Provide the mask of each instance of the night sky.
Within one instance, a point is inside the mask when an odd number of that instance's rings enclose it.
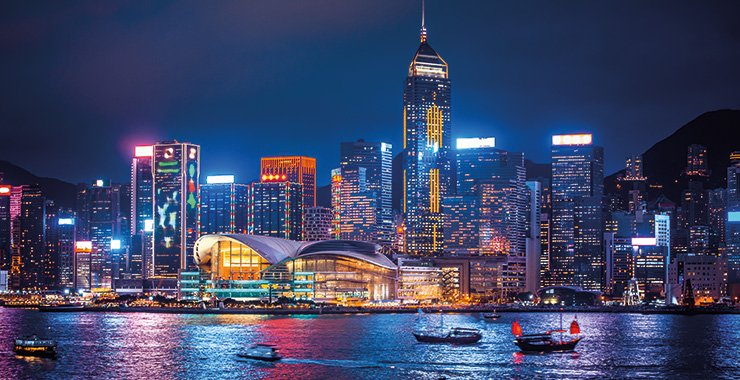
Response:
[[[145,2],[3,1],[0,10],[0,157],[39,175],[86,183],[99,177],[128,182],[134,145],[174,139],[200,144],[202,148],[201,176],[234,173],[238,182],[246,183],[257,179],[260,156],[305,155],[318,158],[318,185],[328,184],[330,168],[338,166],[339,142],[359,140],[391,142],[396,155],[402,148],[402,85],[419,42],[421,1],[165,1]],[[501,149],[525,152],[525,158],[548,163],[551,133],[594,132],[594,142],[605,147],[607,175],[623,167],[625,155],[640,153],[705,111],[740,107],[740,2],[614,1],[453,1],[429,1],[425,4],[429,43],[451,66],[453,137],[494,136]]]

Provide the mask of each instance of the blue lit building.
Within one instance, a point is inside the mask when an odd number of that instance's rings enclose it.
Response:
[[[454,194],[454,157],[451,144],[451,84],[448,74],[448,65],[427,42],[426,28],[422,24],[421,43],[409,67],[408,76],[404,84],[404,105],[403,110],[404,124],[403,179],[404,183],[403,200],[403,211],[405,215],[406,237],[405,251],[412,254],[434,254],[443,252],[443,215],[442,204],[444,198]]]
[[[249,229],[249,185],[234,183],[234,175],[224,176],[207,176],[207,184],[200,184],[199,221],[199,235],[223,233],[247,233]]]
[[[131,241],[129,266],[128,270],[132,279],[136,279],[153,276],[153,236],[154,226],[153,183],[154,175],[152,170],[153,146],[136,146],[135,155],[132,162],[131,228]]]
[[[559,135],[553,136],[551,163],[552,176],[551,193],[551,211],[550,230],[551,234],[550,253],[550,283],[554,285],[574,285],[590,291],[601,291],[604,285],[602,240],[603,236],[603,222],[602,209],[604,166],[602,147],[592,145],[592,134],[582,135]]]
[[[276,237],[293,240],[301,240],[303,236],[303,195],[301,183],[285,182],[278,180],[271,182],[266,182],[253,183],[250,202],[250,234]]]
[[[731,283],[740,283],[740,151],[735,151],[730,156],[731,165],[727,170],[727,220],[725,228],[725,247],[727,255],[728,267],[728,281]]]

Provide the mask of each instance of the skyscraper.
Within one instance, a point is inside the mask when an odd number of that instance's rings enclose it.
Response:
[[[314,158],[299,156],[291,157],[270,157],[261,159],[261,178],[262,182],[279,180],[302,184],[303,189],[303,208],[314,207],[316,196],[316,159]]]
[[[731,283],[740,283],[740,151],[731,152],[730,159],[730,165],[727,169],[727,215],[725,229],[725,244],[726,254],[728,261],[728,281]]]
[[[112,184],[109,180],[95,180],[90,191],[90,218],[89,222],[92,245],[90,272],[90,286],[94,289],[113,289],[113,262],[112,241],[119,238],[120,234],[120,184]]]
[[[55,235],[55,241],[58,251],[58,259],[57,263],[58,269],[57,279],[59,288],[73,289],[75,287],[74,278],[74,266],[76,226],[74,214],[71,210],[61,210],[56,220],[57,228]]]
[[[135,146],[135,155],[132,162],[132,185],[131,208],[131,239],[129,271],[132,278],[152,277],[154,275],[153,268],[153,233],[154,229],[153,182],[154,175],[152,169],[153,146]]]
[[[304,211],[304,241],[318,241],[331,239],[332,223],[332,210],[319,206],[315,207],[310,207]]]
[[[41,188],[37,185],[22,186],[21,207],[19,218],[19,232],[20,288],[24,290],[42,290],[47,289],[44,276],[44,262],[46,254],[45,240],[46,202],[41,193]]]
[[[443,252],[443,215],[442,204],[445,197],[454,194],[454,158],[451,145],[451,84],[448,74],[448,65],[427,42],[427,32],[422,18],[421,43],[409,67],[408,76],[404,84],[403,131],[404,135],[403,170],[404,191],[403,196],[403,208],[406,224],[406,251],[413,254],[429,254]]]
[[[207,184],[200,185],[199,219],[198,226],[200,235],[209,234],[228,233],[232,234],[236,233],[243,234],[248,233],[249,209],[249,185],[234,183],[234,175],[207,176]]]
[[[270,236],[293,240],[301,240],[303,236],[303,210],[302,203],[304,199],[300,183],[273,180],[273,182],[267,182],[253,183],[250,202],[251,228],[254,235]]]
[[[154,144],[152,165],[153,179],[154,203],[153,277],[158,278],[176,278],[180,270],[195,266],[190,258],[194,244],[197,239],[197,207],[200,166],[200,146],[192,144],[173,141],[167,141]]]
[[[341,144],[340,153],[340,169],[344,171],[364,168],[364,191],[370,197],[374,199],[375,207],[375,223],[369,226],[366,235],[370,236],[369,240],[388,245],[392,242],[392,204],[391,200],[392,182],[392,145],[382,142],[376,143],[359,140],[355,142],[345,142]],[[343,209],[345,212],[360,205],[353,203],[347,203]]]
[[[340,197],[333,200],[339,218],[338,227],[338,239],[361,241],[377,241],[379,233],[378,204],[377,192],[369,191],[367,185],[367,171],[365,167],[349,166],[337,169],[332,173],[340,173],[333,177],[333,185],[339,187],[339,192],[332,195]]]
[[[552,148],[551,165],[552,175],[551,202],[552,212],[550,224],[551,237],[550,256],[550,282],[555,285],[576,285],[588,290],[601,291],[604,284],[602,250],[603,226],[602,207],[604,167],[602,147],[592,145],[592,134],[582,135],[556,135],[552,137]]]
[[[12,256],[11,245],[12,240],[11,237],[11,214],[10,210],[11,204],[11,195],[12,187],[9,185],[0,185],[0,269],[5,270],[9,270],[11,265]]]

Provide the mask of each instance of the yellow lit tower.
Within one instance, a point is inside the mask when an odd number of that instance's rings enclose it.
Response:
[[[441,253],[443,248],[442,207],[443,199],[454,192],[454,159],[451,147],[451,84],[448,74],[448,65],[432,48],[427,41],[427,33],[424,23],[424,9],[422,9],[421,43],[409,67],[409,72],[404,85],[404,145],[403,166],[404,188],[403,211],[405,215],[406,231],[405,251],[412,254],[430,254]]]

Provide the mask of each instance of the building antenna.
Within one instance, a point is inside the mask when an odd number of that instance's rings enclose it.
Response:
[[[422,0],[422,19],[421,38],[421,43],[426,42],[427,38],[427,32],[425,26],[425,0]]]

